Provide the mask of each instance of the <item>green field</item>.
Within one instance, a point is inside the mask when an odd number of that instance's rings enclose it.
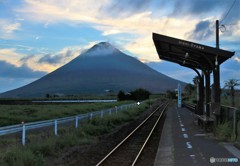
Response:
[[[23,121],[24,122],[30,122],[58,118],[76,115],[82,114],[90,112],[96,111],[107,108],[111,108],[117,106],[130,103],[132,103],[135,101],[121,101],[123,102],[105,103],[92,103],[70,104],[52,104],[46,105],[48,104],[42,105],[0,105],[0,126],[4,126],[8,125],[19,124]]]

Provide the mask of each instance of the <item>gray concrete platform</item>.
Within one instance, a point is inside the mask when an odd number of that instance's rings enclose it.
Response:
[[[190,166],[194,165],[198,166],[229,165],[240,165],[239,150],[235,148],[230,144],[226,144],[219,142],[212,137],[212,134],[206,133],[198,126],[194,125],[194,119],[193,115],[190,111],[185,108],[178,108],[174,105],[168,108],[164,125],[162,133],[161,139],[158,146],[158,151],[156,155],[154,166],[168,166],[172,165],[177,166]]]

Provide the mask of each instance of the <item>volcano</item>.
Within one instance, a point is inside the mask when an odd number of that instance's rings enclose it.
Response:
[[[107,42],[102,42],[95,45],[68,63],[43,77],[29,84],[14,90],[8,91],[4,93],[0,94],[0,97],[11,98],[45,97],[48,94],[80,95],[98,95],[106,93],[106,91],[110,91],[116,94],[121,90],[128,92],[139,88],[143,88],[153,93],[158,93],[176,89],[178,81],[154,70],[138,60],[125,54]]]

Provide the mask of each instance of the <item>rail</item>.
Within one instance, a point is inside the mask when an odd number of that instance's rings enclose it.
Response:
[[[128,135],[111,151],[98,163],[97,162],[96,166],[104,165],[104,164],[112,154],[118,150],[121,146],[131,138],[132,138],[135,133],[152,117],[153,117],[156,112],[162,107],[164,107],[161,112],[150,131],[147,135],[147,137],[144,141],[139,150],[136,156],[132,162],[132,166],[136,164],[138,160],[139,159],[142,152],[150,138],[157,125],[162,117],[163,114],[168,105],[168,103],[164,103],[166,104],[162,104],[155,109],[148,117],[144,119],[140,125],[139,125]],[[126,153],[125,151],[124,153]]]
[[[57,135],[58,133],[58,124],[62,124],[71,122],[75,122],[75,128],[78,128],[79,121],[87,119],[91,119],[90,120],[95,117],[99,116],[102,118],[106,115],[111,115],[112,113],[116,113],[119,111],[120,111],[135,107],[137,104],[138,103],[134,103],[130,104],[127,104],[119,106],[116,106],[113,108],[106,109],[102,110],[79,115],[61,118],[54,119],[41,121],[25,123],[14,125],[0,127],[0,136],[12,134],[22,132],[22,145],[25,145],[26,143],[26,131],[29,130],[39,129],[45,127],[54,126],[54,134]]]

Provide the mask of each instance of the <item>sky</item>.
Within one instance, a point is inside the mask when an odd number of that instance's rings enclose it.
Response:
[[[160,60],[152,40],[152,32],[199,43],[210,46],[215,47],[215,21],[220,19],[220,48],[235,52],[234,56],[221,65],[221,86],[224,86],[224,82],[229,79],[240,79],[240,0],[176,0],[172,1],[166,0],[98,0],[16,0],[0,0],[0,93],[20,87],[40,78],[67,63],[79,55],[83,51],[97,43],[103,41],[110,43],[125,53],[138,59],[158,71],[176,79],[192,84],[192,80],[197,74],[190,69],[180,66],[176,64]]]

